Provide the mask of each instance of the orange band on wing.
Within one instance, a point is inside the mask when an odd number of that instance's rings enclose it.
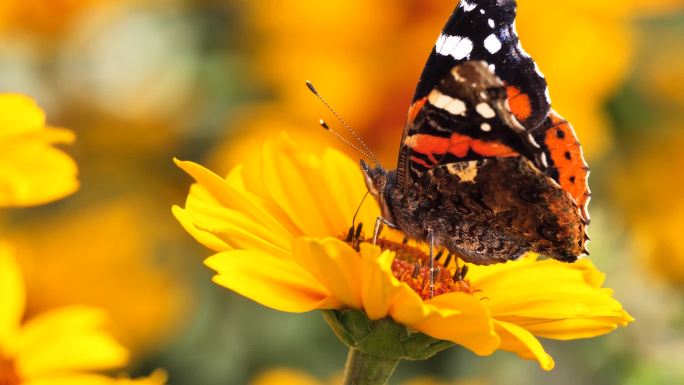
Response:
[[[408,144],[410,148],[419,153],[427,155],[436,154],[445,154],[449,148],[450,138],[441,137],[433,135],[423,134],[417,134],[410,136]]]
[[[509,147],[500,143],[496,142],[491,142],[475,141],[471,144],[473,152],[474,152],[485,157],[507,157],[518,156],[519,154]]]
[[[432,168],[432,165],[430,165],[422,159],[418,157],[414,156],[411,156],[410,158],[412,162],[417,163],[429,169],[430,168]]]
[[[453,133],[449,138],[442,137],[426,134],[417,134],[409,137],[406,143],[413,151],[426,155],[435,164],[439,163],[434,155],[443,155],[449,153],[458,158],[465,158],[470,150],[471,151],[483,157],[505,157],[518,156],[519,154],[509,147],[499,142],[491,142],[479,140],[468,136],[457,133]],[[419,162],[427,167],[424,163]]]
[[[530,100],[529,95],[521,92],[520,89],[514,86],[507,86],[506,89],[507,91],[508,101],[511,111],[516,117],[520,121],[524,121],[528,119],[532,114],[532,109]]]
[[[426,102],[427,101],[427,97],[418,100],[411,105],[409,109],[408,114],[407,124],[412,124],[415,120],[418,114],[419,113]]]

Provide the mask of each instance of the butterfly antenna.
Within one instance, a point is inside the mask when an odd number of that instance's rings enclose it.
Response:
[[[332,134],[339,140],[343,142],[352,148],[360,153],[368,159],[375,161],[373,157],[363,150],[351,142],[347,139],[331,128],[329,126],[323,119],[319,119],[319,125],[328,131]]]
[[[315,88],[311,82],[307,80],[306,84],[309,90],[325,105],[328,110],[330,110],[337,119],[354,137],[363,147],[369,155],[365,155],[376,164],[376,166],[382,167],[381,163],[380,163],[366,144],[360,137],[351,127],[329,104],[319,93]],[[338,138],[340,138],[339,134],[335,133]],[[350,142],[345,140],[345,142],[351,145]]]
[[[356,219],[365,200],[369,193],[370,192],[366,191],[357,208],[352,219],[352,227],[354,227]]]

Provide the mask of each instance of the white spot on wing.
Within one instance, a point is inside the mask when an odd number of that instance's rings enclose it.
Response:
[[[544,94],[546,99],[549,104],[551,104],[551,100],[548,85],[545,89],[545,90]]]
[[[485,10],[484,9],[480,9],[480,13],[484,15],[485,14]]]
[[[482,123],[480,127],[482,131],[486,132],[490,132],[492,128],[490,124],[486,123]]]
[[[457,60],[463,59],[470,55],[473,48],[473,44],[471,40],[465,37],[447,35],[443,34],[438,37],[435,47],[437,53],[444,56],[452,56]]]
[[[454,115],[465,115],[467,109],[466,105],[462,100],[453,98],[447,95],[443,94],[437,90],[433,90],[428,96],[428,100],[430,104],[438,108],[443,109]]]
[[[457,175],[460,179],[460,182],[465,182],[474,183],[477,176],[478,169],[477,166],[477,161],[470,161],[466,163],[461,162],[457,163],[451,163],[446,165],[448,172],[453,175]]]
[[[531,144],[537,148],[541,148],[541,147],[536,141],[532,135],[533,134],[528,134],[528,136],[527,138],[530,144]]]
[[[544,168],[548,167],[548,163],[547,159],[546,154],[542,152],[540,158],[542,164]]]
[[[461,0],[460,5],[462,8],[463,6],[464,11],[469,12],[475,9],[478,6],[475,4],[471,4],[464,0]]]
[[[491,28],[495,28],[495,24],[493,20],[492,19],[488,19],[488,24],[490,27]]]
[[[490,34],[484,41],[484,46],[492,55],[500,50],[502,45],[500,41],[494,34]]]
[[[489,105],[489,104],[482,102],[484,103],[479,103],[476,107],[476,111],[482,116],[487,119],[489,119],[495,117],[496,115],[495,111]]]

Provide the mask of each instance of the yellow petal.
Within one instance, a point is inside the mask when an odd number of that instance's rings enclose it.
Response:
[[[351,160],[348,156],[334,149],[326,148],[322,156],[322,166],[321,183],[325,183],[329,196],[334,196],[335,205],[326,204],[338,208],[338,213],[336,214],[340,219],[344,229],[350,225],[350,215],[358,208],[362,198],[366,195],[367,189],[363,181],[363,176],[361,172],[359,163]],[[357,223],[364,223],[367,227],[367,229],[371,229],[376,219],[380,214],[377,204],[368,196],[360,208],[357,217]]]
[[[0,94],[0,207],[17,206],[21,207],[45,203],[61,198],[74,192],[78,189],[77,168],[74,162],[68,155],[50,146],[54,143],[65,143],[74,140],[74,135],[69,130],[45,128],[45,115],[32,99],[19,94]]]
[[[359,281],[362,276],[362,261],[358,253],[347,244],[335,238],[326,238],[322,240],[302,237],[295,240],[293,246],[292,257],[302,268],[310,273],[319,282],[329,290],[331,294],[343,304],[349,307],[360,309],[362,304],[361,295],[361,285]]]
[[[216,251],[223,251],[233,249],[245,249],[262,251],[285,258],[289,258],[290,252],[290,246],[286,241],[263,237],[259,237],[257,233],[265,230],[245,216],[238,212],[233,212],[231,217],[222,220],[197,210],[185,209],[175,206],[172,211],[179,222],[194,238],[204,245]],[[227,214],[228,209],[223,208],[223,214]]]
[[[239,169],[230,175],[228,180],[223,179],[201,166],[192,162],[175,160],[177,165],[195,179],[202,188],[192,188],[188,201],[190,205],[203,201],[210,203],[214,203],[218,206],[238,210],[252,220],[272,232],[275,238],[292,237],[292,231],[297,231],[286,227],[287,220],[284,220],[285,215],[272,205],[268,204],[258,197],[244,190],[235,180],[239,173]]]
[[[34,377],[43,375],[53,372],[108,369],[120,367],[126,364],[128,360],[128,351],[102,329],[107,319],[105,313],[101,310],[93,308],[72,306],[58,309],[43,313],[31,319],[26,323],[21,331],[17,361],[20,372],[29,377]]]
[[[162,385],[166,383],[168,377],[165,371],[161,370],[157,370],[148,377],[143,377],[134,379],[117,377],[115,378],[97,374],[70,374],[52,375],[42,378],[33,378],[21,384],[26,385]]]
[[[334,150],[325,148],[323,156],[299,149],[290,138],[283,134],[278,139],[266,142],[262,153],[261,168],[263,183],[272,198],[300,229],[302,234],[319,237],[340,235],[346,232],[358,204],[366,192],[358,188],[363,186],[361,173],[349,158]]]
[[[0,207],[14,206],[21,207],[47,203],[61,198],[71,194],[77,190],[79,186],[77,178],[77,167],[75,163],[68,155],[44,142],[29,140],[11,140],[10,142],[0,143]]]
[[[201,244],[215,251],[222,251],[230,249],[230,247],[226,242],[215,235],[199,228],[195,226],[196,221],[188,211],[178,206],[172,206],[172,213],[184,229]]]
[[[542,369],[547,370],[552,370],[555,364],[552,357],[546,353],[541,344],[532,334],[523,328],[514,324],[501,321],[495,321],[494,325],[497,333],[501,339],[501,349],[514,352],[522,358],[526,359],[537,360]]]
[[[114,379],[103,375],[89,374],[73,374],[71,375],[59,375],[49,376],[42,378],[38,378],[30,379],[21,385],[115,385],[116,383]]]
[[[540,322],[533,324],[525,324],[525,328],[535,335],[541,337],[560,340],[567,340],[596,337],[613,331],[619,326],[625,326],[634,319],[625,312],[624,319],[618,319],[616,322],[616,317],[599,317],[566,319],[562,319],[550,321]]]
[[[295,370],[284,368],[275,368],[277,369],[272,369],[260,374],[249,383],[249,385],[324,385],[319,381],[306,373]]]
[[[195,227],[204,232],[218,237],[233,248],[246,249],[260,249],[268,252],[289,255],[293,238],[292,234],[285,232],[276,233],[262,223],[240,209],[235,209],[218,205],[214,202],[199,198],[198,194],[191,192],[187,200],[185,209],[194,220]],[[203,190],[200,186],[194,185],[193,190]]]
[[[45,114],[32,99],[26,96],[18,94],[0,94],[0,141],[8,137],[27,133],[40,130],[45,126]]]
[[[0,353],[12,354],[14,351],[17,334],[24,311],[25,303],[25,291],[23,277],[14,256],[14,251],[10,245],[4,242],[0,241],[0,349]]]
[[[379,247],[369,245],[364,243],[361,246],[360,254],[363,261],[362,288],[362,299],[363,307],[367,315],[370,319],[375,320],[387,317],[391,306],[398,294],[402,289],[402,284],[392,275],[391,266],[395,256],[393,252],[387,251],[381,252]],[[410,288],[404,287],[403,289],[411,290]]]
[[[412,289],[405,284],[402,284],[403,289],[399,291],[390,307],[389,312],[393,319],[402,324],[409,325],[413,325],[426,319],[430,313],[430,309],[425,305],[421,297]]]
[[[487,298],[483,299],[496,319],[521,326],[535,335],[558,339],[587,338],[607,333],[630,322],[631,318],[623,309],[621,304],[612,297],[612,291],[599,287],[603,283],[604,275],[597,271],[589,259],[583,259],[571,265],[551,260],[537,261],[531,260],[509,263],[507,267],[494,268],[495,272],[482,275],[473,283]]]
[[[289,312],[304,312],[321,308],[334,306],[329,292],[306,271],[300,267],[297,263],[273,256],[257,250],[231,250],[219,253],[207,259],[205,263],[219,273],[212,279],[218,284],[234,291],[263,305],[277,310]]]
[[[438,296],[426,302],[429,315],[423,320],[408,325],[413,328],[438,339],[448,340],[464,346],[479,355],[487,355],[493,353],[499,345],[499,337],[494,331],[491,317],[487,309],[481,304],[479,300],[467,294],[458,292],[453,292]]]

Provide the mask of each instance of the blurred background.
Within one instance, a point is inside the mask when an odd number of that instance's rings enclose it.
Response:
[[[263,138],[283,130],[315,136],[346,152],[347,148],[317,128],[317,119],[329,116],[303,85],[309,78],[388,165],[395,161],[402,127],[415,84],[440,29],[458,1],[452,0],[330,0],[326,1],[224,0],[1,0],[0,5],[0,92],[21,92],[34,97],[46,112],[51,125],[73,129],[78,142],[67,149],[78,161],[82,186],[75,196],[33,209],[10,209],[0,212],[0,233],[18,244],[18,255],[26,275],[30,314],[65,304],[78,303],[100,306],[112,313],[116,334],[134,353],[133,375],[166,367],[173,385],[247,384],[260,373],[274,367],[296,368],[324,380],[340,373],[346,352],[317,313],[292,315],[271,311],[210,283],[211,274],[200,262],[211,252],[198,246],[171,217],[170,205],[183,203],[191,180],[172,164],[171,157],[197,161],[223,174],[259,147]],[[427,362],[403,362],[393,380],[397,383],[416,376],[432,376],[449,383],[468,378],[478,384],[684,384],[684,54],[684,3],[680,0],[543,1],[519,0],[518,30],[526,50],[534,56],[549,81],[554,107],[574,124],[591,167],[591,257],[607,276],[607,283],[637,322],[610,335],[586,341],[543,342],[558,364],[553,372],[544,373],[534,364],[502,351],[484,359],[456,347]]]

